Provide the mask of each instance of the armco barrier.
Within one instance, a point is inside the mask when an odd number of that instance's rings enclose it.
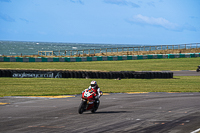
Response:
[[[163,78],[173,78],[173,72],[144,72],[126,71],[117,71],[113,72],[113,71],[108,72],[104,72],[84,71],[60,71],[42,70],[9,70],[1,69],[0,72],[0,77],[8,77],[27,78],[32,78],[30,77],[39,78],[92,78],[111,79],[126,79],[135,78],[144,79]]]
[[[200,53],[186,53],[184,54],[165,54],[147,55],[132,55],[124,56],[103,56],[85,57],[60,57],[49,58],[39,57],[35,58],[31,57],[30,58],[26,57],[0,57],[0,62],[76,62],[93,61],[109,61],[126,60],[133,60],[150,59],[155,59],[178,58],[187,58],[200,57]]]

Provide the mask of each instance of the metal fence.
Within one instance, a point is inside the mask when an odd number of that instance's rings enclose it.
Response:
[[[110,48],[95,49],[91,49],[73,50],[68,50],[50,51],[38,51],[38,55],[51,56],[69,56],[80,55],[78,56],[84,55],[94,55],[98,53],[103,53],[101,54],[107,55],[107,53],[111,53],[126,52],[146,51],[164,50],[173,50],[190,49],[195,49],[200,48],[200,43],[192,43],[190,44],[169,45],[162,45],[146,46],[128,47]]]

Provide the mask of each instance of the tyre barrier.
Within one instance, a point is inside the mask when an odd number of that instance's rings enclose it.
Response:
[[[0,69],[0,77],[8,77],[27,78],[33,78],[31,77],[40,78],[92,78],[111,79],[128,79],[132,78],[141,79],[145,79],[162,78],[173,78],[173,72],[144,72],[126,71],[117,71],[103,72],[97,71],[99,72],[89,71],[60,71],[42,70],[4,70]]]

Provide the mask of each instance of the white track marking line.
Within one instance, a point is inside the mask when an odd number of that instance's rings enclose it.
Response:
[[[200,128],[196,130],[190,133],[196,133],[200,131]]]

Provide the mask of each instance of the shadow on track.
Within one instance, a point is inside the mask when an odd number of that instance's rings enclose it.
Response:
[[[127,113],[127,111],[99,111],[94,113],[95,114],[106,114],[119,113]]]

